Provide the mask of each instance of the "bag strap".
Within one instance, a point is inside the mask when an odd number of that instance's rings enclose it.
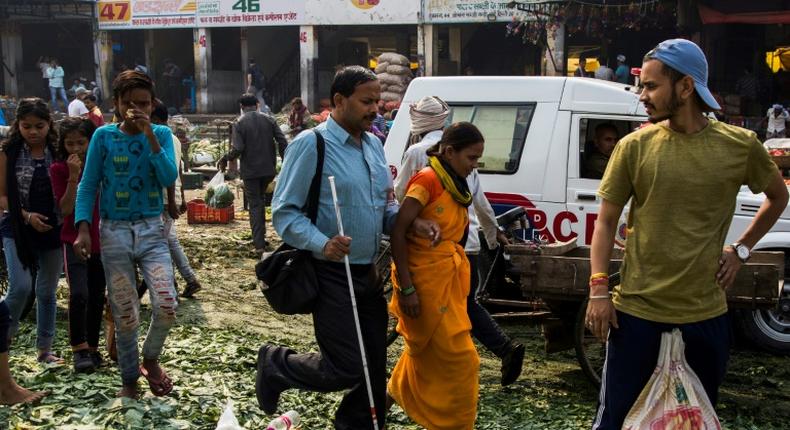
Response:
[[[318,209],[322,177],[325,151],[325,142],[323,137],[319,132],[315,131],[316,139],[317,159],[316,170],[311,183],[307,200],[307,214],[313,224],[316,224]]]

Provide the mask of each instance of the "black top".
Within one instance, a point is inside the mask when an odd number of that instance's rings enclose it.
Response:
[[[266,177],[274,177],[276,173],[277,152],[282,158],[288,143],[284,135],[273,117],[256,111],[248,111],[241,116],[233,127],[232,148],[228,155],[229,160],[241,156],[240,169],[241,179],[252,179]]]
[[[28,211],[38,213],[48,218],[45,222],[54,228],[44,233],[38,232],[29,225],[24,227],[32,240],[33,248],[39,250],[50,250],[60,247],[60,228],[57,217],[54,211],[55,198],[52,189],[47,167],[44,159],[35,159],[34,164],[35,168],[30,187]],[[14,238],[11,222],[9,216],[4,216],[0,223],[0,233],[3,237]]]

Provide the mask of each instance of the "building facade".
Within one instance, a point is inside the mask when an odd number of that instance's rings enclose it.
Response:
[[[712,87],[732,92],[742,65],[754,70],[763,70],[763,54],[789,46],[786,0],[771,0],[747,3],[731,0],[660,0],[637,7],[632,0],[585,1],[419,0],[8,0],[0,4],[0,48],[3,60],[1,93],[15,96],[44,94],[36,62],[39,56],[59,56],[69,83],[77,76],[96,81],[109,94],[111,79],[121,70],[143,63],[157,82],[159,91],[185,112],[232,112],[238,109],[236,99],[247,87],[248,60],[255,59],[267,79],[267,102],[276,110],[298,95],[314,110],[328,94],[333,73],[339,65],[369,64],[383,52],[396,52],[410,58],[415,76],[462,75],[572,75],[582,54],[590,59],[587,68],[592,71],[603,62],[613,67],[618,54],[626,55],[630,66],[640,66],[642,55],[662,39],[685,36],[701,44],[710,57]],[[765,76],[771,97],[778,98],[787,72],[781,71]],[[165,76],[173,63],[181,73],[178,82]],[[724,38],[733,43],[715,43]],[[730,50],[732,44],[744,49]]]

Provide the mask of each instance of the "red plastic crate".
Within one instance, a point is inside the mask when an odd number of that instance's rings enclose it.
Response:
[[[227,224],[234,220],[235,216],[234,206],[230,206],[226,208],[217,209],[208,207],[202,199],[195,199],[187,203],[187,218],[188,224]]]

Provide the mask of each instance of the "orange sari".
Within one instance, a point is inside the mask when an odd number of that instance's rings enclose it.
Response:
[[[416,320],[402,314],[398,305],[398,294],[393,294],[389,308],[399,319],[397,331],[404,338],[406,347],[392,373],[387,391],[414,421],[430,430],[453,429],[473,429],[477,411],[479,358],[470,334],[471,324],[467,314],[466,301],[470,286],[470,266],[460,242],[467,228],[468,220],[468,209],[454,201],[431,168],[425,168],[411,179],[406,197],[416,198],[424,206],[419,217],[436,221],[441,228],[442,242],[435,247],[431,247],[430,240],[408,235],[409,270],[420,301],[420,315]],[[398,288],[397,273],[393,264],[393,284]]]

